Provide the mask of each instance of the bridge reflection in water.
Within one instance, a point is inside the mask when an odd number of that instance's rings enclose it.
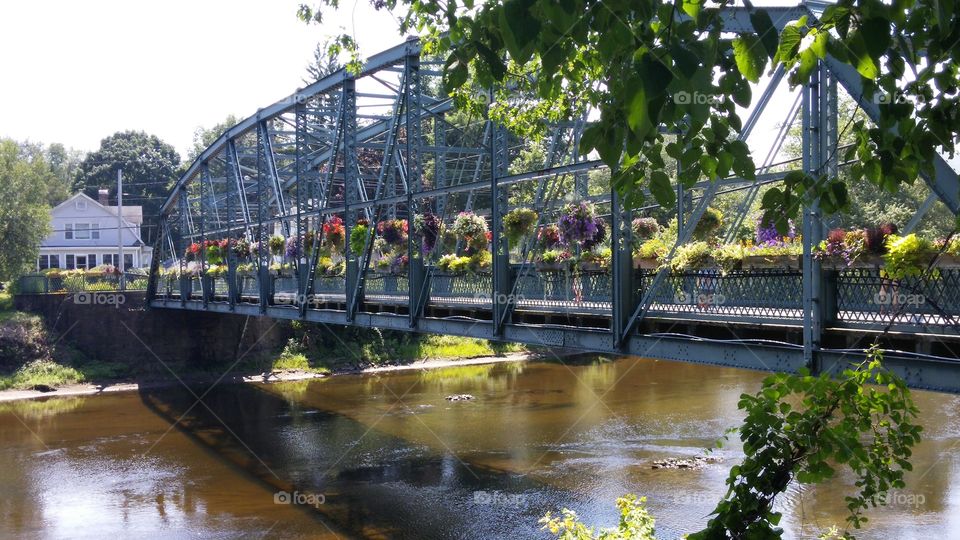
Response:
[[[442,60],[423,53],[415,39],[371,57],[358,74],[340,70],[251,116],[225,132],[184,172],[164,205],[147,298],[153,308],[201,310],[370,327],[471,336],[533,344],[782,371],[843,369],[881,334],[888,365],[917,387],[960,392],[960,364],[954,351],[960,307],[959,270],[945,267],[927,277],[890,281],[877,266],[832,269],[811,254],[827,229],[815,205],[804,209],[792,255],[767,257],[720,271],[705,260],[672,274],[667,263],[652,271],[635,253],[633,219],[657,207],[627,208],[611,184],[611,171],[592,153],[582,154],[579,143],[593,111],[547,125],[544,139],[522,138],[475,109],[462,109],[441,90]],[[763,187],[777,183],[792,169],[837,171],[837,87],[854,96],[863,96],[859,74],[827,57],[811,84],[803,86],[783,122],[788,127],[799,118],[805,159],[762,163],[755,178],[706,178],[691,186],[677,185],[676,245],[688,244],[717,195],[740,193],[740,206],[728,217],[731,232],[741,229]],[[567,234],[558,247],[547,242],[577,203],[586,203],[610,244],[607,252]],[[960,209],[957,175],[936,155],[934,176],[925,178],[931,192],[956,214]],[[786,84],[778,70],[761,89],[738,138],[745,143],[775,94]],[[775,22],[818,15],[803,5],[769,9]],[[723,9],[727,28],[751,31],[745,10]],[[526,229],[508,229],[506,217],[516,210],[528,211]],[[876,103],[862,102],[860,106],[871,119],[879,115]],[[677,249],[667,244],[659,262],[672,261]],[[911,229],[930,205],[925,205],[905,230]],[[773,143],[779,149],[788,128]]]

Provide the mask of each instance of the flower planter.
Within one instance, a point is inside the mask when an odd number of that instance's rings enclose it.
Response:
[[[943,269],[960,269],[960,256],[953,255],[944,253],[937,259],[936,263],[936,267]]]
[[[652,270],[658,268],[659,264],[658,259],[651,257],[646,257],[634,256],[633,261],[635,268],[645,270]]]
[[[836,270],[838,271],[847,269],[849,267],[846,261],[841,257],[832,256],[828,256],[821,259],[820,261],[822,269],[827,270]]]
[[[743,268],[748,269],[797,269],[801,268],[801,256],[795,255],[774,255],[770,256],[756,255],[748,255],[743,257]]]
[[[884,261],[883,256],[874,254],[862,254],[855,259],[847,268],[862,268],[875,269],[884,266]]]
[[[569,267],[569,263],[537,263],[536,267],[539,272],[555,272],[568,271]]]
[[[594,262],[580,264],[580,269],[582,272],[593,273],[603,273],[607,272],[607,268],[605,268],[602,264]]]

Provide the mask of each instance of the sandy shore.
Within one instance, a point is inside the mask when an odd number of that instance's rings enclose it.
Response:
[[[359,370],[350,370],[324,374],[296,370],[256,374],[231,373],[223,376],[219,384],[230,383],[269,383],[310,379],[335,376],[413,370],[432,369],[455,366],[463,366],[507,362],[525,361],[538,356],[530,353],[513,353],[502,356],[484,357],[467,359],[419,360],[409,364],[377,366]],[[11,389],[0,391],[0,402],[37,398],[91,395],[106,393],[135,391],[144,388],[157,388],[181,385],[181,381],[174,379],[139,383],[131,381],[119,381],[101,385],[93,384],[82,384],[66,385],[49,392]],[[195,384],[212,383],[218,380],[216,376],[198,378],[194,376],[182,378],[183,383]]]

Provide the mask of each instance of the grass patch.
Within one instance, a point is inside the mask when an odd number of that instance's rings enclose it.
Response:
[[[78,383],[84,381],[84,375],[73,367],[60,364],[51,360],[34,360],[22,366],[9,376],[0,377],[0,389],[14,388],[19,389],[27,389],[39,386],[48,386],[53,388],[64,385]]]
[[[295,352],[285,349],[272,363],[271,367],[273,371],[290,370],[295,370],[318,373],[329,373],[330,369],[324,365],[316,364],[312,364],[305,354],[299,352]]]
[[[401,345],[397,351],[397,360],[403,360],[414,361],[424,359],[465,359],[482,357],[497,356],[512,352],[520,352],[525,350],[520,344],[504,344],[482,339],[440,335],[427,335],[418,340]]]

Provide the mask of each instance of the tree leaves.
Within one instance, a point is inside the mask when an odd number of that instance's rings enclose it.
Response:
[[[758,82],[762,74],[766,64],[765,50],[759,38],[754,34],[743,33],[739,35],[733,42],[733,47],[736,64],[739,71],[746,79],[752,82]]]
[[[503,3],[503,7],[499,12],[499,20],[505,45],[511,56],[517,63],[524,64],[529,60],[534,51],[534,42],[540,30],[540,21],[530,12],[530,8],[535,4],[535,0],[507,0]]]
[[[672,208],[676,202],[676,195],[669,178],[666,173],[661,170],[655,170],[651,172],[650,191],[658,203],[667,208]]]

